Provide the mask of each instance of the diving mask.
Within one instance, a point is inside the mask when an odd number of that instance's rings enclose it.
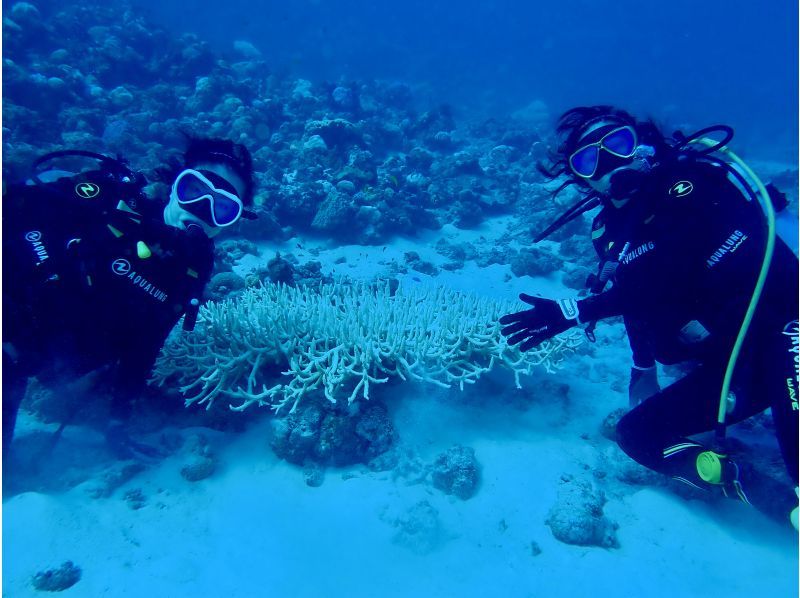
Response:
[[[627,125],[613,128],[602,136],[598,140],[580,147],[571,154],[568,161],[571,169],[578,176],[585,179],[592,179],[597,173],[601,158],[601,150],[621,159],[631,159],[636,152],[638,141],[635,129]]]
[[[171,199],[175,200],[180,208],[202,220],[205,224],[217,227],[225,227],[233,224],[241,217],[243,210],[243,204],[232,184],[220,176],[207,170],[184,169],[176,178],[172,187]]]

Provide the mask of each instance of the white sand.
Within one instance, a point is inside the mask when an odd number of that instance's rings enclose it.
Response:
[[[544,522],[564,473],[587,479],[619,450],[597,432],[606,413],[627,403],[623,391],[629,366],[627,348],[618,327],[603,327],[590,355],[575,356],[555,379],[570,384],[569,402],[535,401],[536,380],[525,380],[526,387],[534,389],[534,403],[524,410],[502,396],[513,393],[511,379],[500,374],[471,388],[467,396],[421,386],[395,387],[387,399],[402,442],[428,461],[456,442],[473,447],[483,470],[480,492],[467,502],[447,496],[426,484],[413,484],[359,467],[328,470],[321,488],[306,487],[302,470],[277,459],[269,449],[269,424],[265,418],[241,435],[207,431],[221,463],[214,476],[193,484],[180,477],[181,456],[172,456],[135,477],[107,499],[90,499],[83,484],[56,496],[29,492],[7,499],[3,505],[3,597],[42,596],[29,583],[35,573],[70,559],[84,570],[81,581],[61,596],[197,597],[406,596],[424,597],[545,596],[797,596],[797,537],[740,504],[711,505],[683,499],[664,489],[609,486],[605,515],[619,524],[617,549],[568,546],[556,540]],[[565,290],[557,280],[514,278],[504,283],[507,267],[478,268],[470,263],[462,270],[432,278],[412,271],[404,277],[404,284],[443,284],[503,298],[538,289],[545,296],[564,296]],[[442,232],[414,241],[399,241],[385,248],[342,247],[325,249],[319,256],[326,265],[345,254],[348,263],[337,266],[352,276],[365,276],[384,268],[378,264],[412,250],[437,264],[447,261],[432,249]],[[395,541],[394,519],[423,499],[439,512],[440,535],[433,549],[423,555]],[[147,498],[145,507],[133,511],[122,498],[127,489],[139,488]],[[495,235],[505,227],[502,218],[471,234]],[[542,554],[533,556],[530,542],[537,542]],[[75,427],[63,442],[80,436]]]

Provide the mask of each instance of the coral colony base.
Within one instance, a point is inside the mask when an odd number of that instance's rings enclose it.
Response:
[[[415,379],[447,388],[456,382],[461,389],[498,365],[513,371],[516,385],[520,387],[520,374],[529,375],[537,365],[550,372],[558,368],[565,355],[583,343],[581,333],[566,334],[525,353],[508,345],[500,333],[499,316],[520,309],[513,301],[502,302],[441,288],[391,289],[388,283],[346,285],[339,283],[312,289],[270,284],[247,290],[240,298],[207,304],[202,310],[194,332],[170,337],[155,367],[152,382],[162,385],[176,375],[188,405],[196,403],[210,407],[219,395],[230,400],[232,410],[241,411],[253,404],[268,405],[277,413],[290,404],[293,413],[303,396],[320,388],[331,403],[348,391],[348,404],[360,395],[368,400],[370,384],[382,384],[392,378]],[[278,380],[278,374],[291,378],[288,382]]]

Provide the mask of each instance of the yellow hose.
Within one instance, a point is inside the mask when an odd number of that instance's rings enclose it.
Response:
[[[727,398],[729,394],[731,381],[741,349],[762,293],[771,263],[775,242],[775,214],[770,197],[761,180],[744,161],[728,148],[724,146],[718,149],[739,166],[756,186],[767,220],[768,232],[765,250],[761,268],[751,299],[736,340],[732,349],[726,370],[721,390],[718,415],[718,423],[720,427],[724,426],[726,415]],[[706,138],[700,138],[691,142],[713,147],[719,143]]]

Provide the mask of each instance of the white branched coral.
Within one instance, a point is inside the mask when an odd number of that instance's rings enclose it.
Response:
[[[384,383],[391,377],[420,380],[444,387],[471,384],[497,364],[512,371],[518,388],[520,374],[529,374],[537,365],[550,372],[557,368],[566,354],[583,342],[580,333],[565,334],[524,353],[509,345],[501,335],[498,320],[503,315],[525,307],[513,302],[502,302],[440,288],[397,289],[393,294],[387,283],[350,285],[336,284],[313,289],[271,285],[248,290],[239,298],[202,307],[195,331],[171,335],[156,364],[152,381],[161,385],[176,375],[187,404],[206,404],[207,408],[220,396],[230,400],[232,409],[241,411],[253,404],[268,405],[277,412],[289,405],[293,412],[304,395],[319,388],[332,403],[344,391],[350,403],[360,395],[368,400],[371,384]]]

